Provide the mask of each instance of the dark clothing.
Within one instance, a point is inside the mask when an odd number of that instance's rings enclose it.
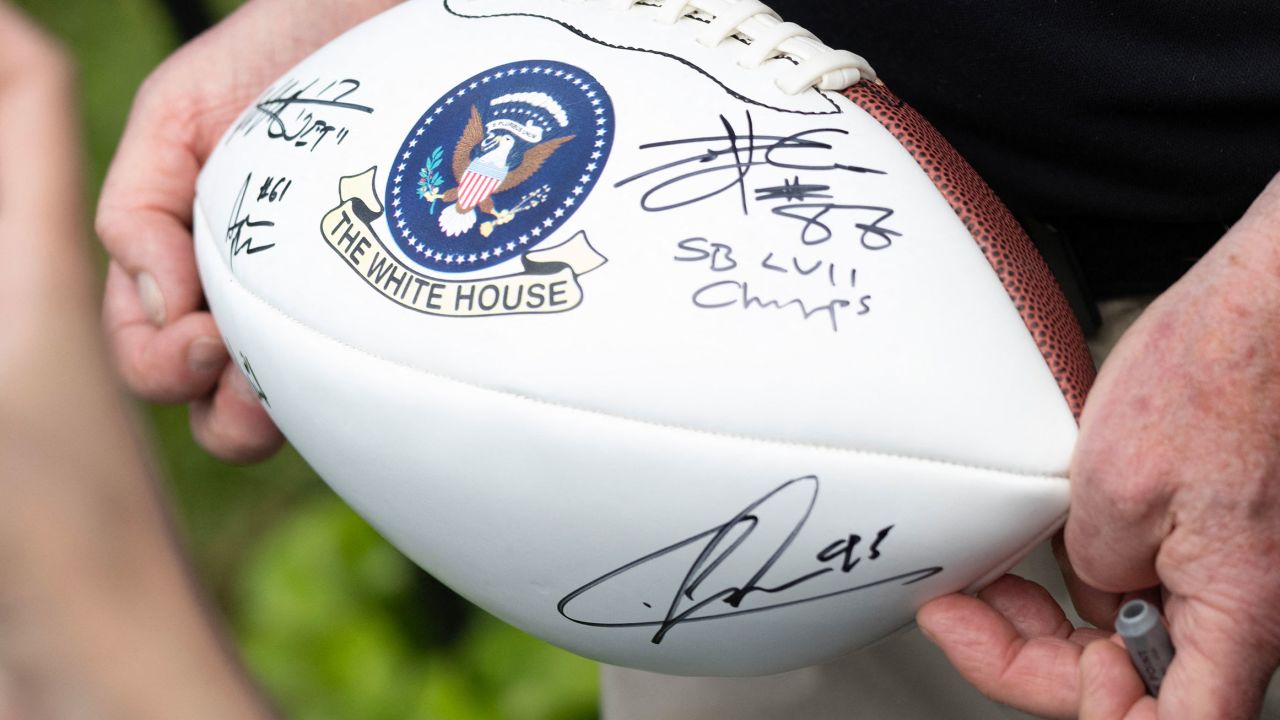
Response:
[[[1236,220],[1280,167],[1280,3],[1275,0],[1131,0],[1061,0],[1057,2],[926,0],[859,3],[793,0],[777,8],[833,45],[863,54],[892,89],[932,121],[1018,214],[1058,227],[1069,240],[1097,297],[1160,291],[1180,275]]]

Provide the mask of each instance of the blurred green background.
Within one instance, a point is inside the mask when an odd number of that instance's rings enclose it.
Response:
[[[221,610],[252,673],[287,718],[328,719],[587,720],[598,716],[596,666],[513,629],[464,601],[410,563],[340,502],[292,450],[253,467],[234,467],[217,462],[191,441],[185,407],[154,407],[149,413],[157,448],[169,481],[178,521],[206,591]],[[133,94],[146,75],[182,42],[183,28],[162,0],[14,0],[61,38],[79,61],[84,120],[91,167],[88,192],[95,196],[123,129]],[[241,0],[206,0],[203,10],[213,20],[234,10]]]

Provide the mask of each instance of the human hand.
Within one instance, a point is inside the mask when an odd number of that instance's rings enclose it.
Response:
[[[997,700],[1046,716],[1096,718],[1172,718],[1232,720],[1257,716],[1269,678],[1280,663],[1280,383],[1280,175],[1232,230],[1179,282],[1154,302],[1122,339],[1102,369],[1081,417],[1081,433],[1072,464],[1072,507],[1065,532],[1064,574],[1081,617],[1108,630],[1126,594],[1144,591],[1162,603],[1177,653],[1156,699],[1147,696],[1119,643],[1104,630],[1074,629],[1046,592],[1024,581],[1005,577],[975,598],[948,596],[923,607],[917,619],[969,681]]]
[[[118,370],[133,391],[152,402],[191,402],[191,425],[195,438],[214,454],[229,461],[250,462],[270,456],[284,442],[238,369],[231,363],[211,315],[205,309],[194,258],[191,223],[197,173],[226,128],[256,96],[289,67],[349,27],[393,5],[400,0],[252,0],[218,26],[181,49],[153,73],[140,89],[125,133],[103,189],[97,220],[98,233],[111,256],[105,295],[104,320],[111,340]]]
[[[97,294],[86,240],[79,139],[75,121],[73,71],[62,50],[17,11],[0,1],[0,257],[0,428],[0,718],[256,718],[270,715],[223,645],[193,585],[149,466],[143,437],[110,369],[97,315]]]

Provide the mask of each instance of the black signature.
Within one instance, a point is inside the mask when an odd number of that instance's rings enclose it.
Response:
[[[725,279],[714,281],[696,290],[691,297],[693,304],[699,308],[711,310],[726,308],[780,310],[791,307],[797,309],[804,320],[819,317],[827,318],[834,333],[839,331],[839,313],[850,308],[859,316],[868,314],[871,310],[871,295],[863,295],[857,299],[857,308],[852,300],[834,298],[820,304],[797,298],[784,299],[764,296],[755,291],[746,280]],[[699,237],[692,237],[676,243],[679,251],[673,258],[678,263],[700,263],[708,270],[721,276],[740,267],[737,252],[733,246]],[[769,251],[760,263],[760,267],[773,272],[803,278],[826,278],[830,287],[837,287],[836,263],[819,259],[802,265],[799,256],[791,255],[789,264],[778,264],[775,252]],[[856,287],[856,268],[849,268],[849,288]],[[825,274],[818,274],[825,267]]]
[[[240,352],[241,364],[245,377],[251,388],[257,396],[268,408],[271,407],[270,401],[265,393],[247,356]]]
[[[246,135],[265,123],[268,137],[292,143],[295,147],[309,147],[312,152],[331,135],[337,144],[341,144],[349,134],[349,129],[317,114],[322,110],[349,111],[372,115],[374,108],[346,100],[360,89],[361,82],[350,78],[331,82],[317,89],[320,81],[315,79],[304,85],[295,80],[289,80],[281,89],[268,91],[268,95],[254,106],[256,113],[242,121],[236,129]],[[286,112],[294,109],[298,112],[286,116]]]
[[[895,237],[900,237],[901,233],[882,225],[896,213],[892,208],[867,205],[828,203],[789,203],[772,208],[773,214],[799,221],[801,225],[799,240],[806,245],[818,245],[834,238],[834,232],[828,223],[835,223],[835,217],[842,212],[857,216],[875,216],[868,221],[853,221],[853,226],[859,233],[860,245],[869,250],[882,250],[891,246]]]
[[[645,150],[676,146],[700,145],[704,148],[691,155],[653,167],[623,179],[614,185],[618,188],[643,179],[658,180],[641,197],[640,206],[647,211],[658,212],[692,205],[736,189],[739,195],[743,214],[749,213],[746,179],[753,167],[763,166],[800,171],[838,171],[869,174],[886,174],[882,170],[854,165],[811,161],[816,151],[830,151],[834,146],[822,140],[832,135],[847,135],[848,131],[838,128],[816,128],[788,135],[756,135],[752,113],[746,111],[746,133],[741,133],[724,115],[718,116],[726,134],[669,140],[643,144],[638,149]],[[700,183],[691,182],[704,176],[729,177],[709,188]]]
[[[943,569],[935,565],[863,582],[848,587],[746,607],[741,605],[753,595],[779,596],[829,573],[850,573],[864,561],[873,562],[882,556],[880,547],[893,531],[893,524],[878,530],[865,555],[855,555],[864,538],[853,533],[828,543],[813,556],[818,567],[784,581],[766,581],[766,575],[790,548],[804,527],[816,503],[820,484],[817,476],[810,475],[789,480],[747,506],[724,523],[634,560],[576,589],[560,600],[557,607],[561,615],[572,622],[595,627],[656,627],[651,643],[660,644],[668,633],[679,624],[727,618],[797,605],[891,584],[909,585],[937,574]],[[659,574],[670,572],[675,589],[662,617],[627,621],[587,620],[570,613],[573,602],[595,591],[607,591],[610,581],[643,568],[650,575]],[[754,552],[767,553],[760,564],[737,584],[707,588],[708,580],[731,558],[737,563],[755,564],[750,558]],[[788,531],[784,539],[774,547],[742,549],[756,532],[763,534],[778,524]],[[778,518],[780,507],[795,507],[799,498],[802,510],[789,526],[786,517]],[[696,557],[686,566],[673,554],[685,548],[697,549]],[[788,494],[794,495],[789,506],[775,500]],[[658,592],[670,593],[670,588]]]
[[[832,195],[828,193],[830,186],[822,184],[810,184],[802,183],[797,175],[791,180],[784,180],[784,185],[756,188],[756,201],[785,200],[789,203],[810,199],[832,199]]]
[[[233,264],[235,258],[242,254],[252,255],[273,248],[276,243],[264,244],[255,244],[254,236],[245,232],[258,228],[269,228],[275,226],[275,222],[263,220],[253,220],[249,214],[243,211],[244,205],[252,179],[252,173],[246,179],[238,194],[227,228],[225,238],[229,246],[229,263]]]
[[[839,312],[853,306],[851,299],[835,298],[821,304],[807,302],[799,298],[781,299],[758,295],[745,280],[718,280],[704,286],[695,291],[691,298],[696,307],[709,310],[732,308],[747,310],[757,307],[764,310],[783,310],[789,307],[796,307],[805,321],[818,316],[829,320],[832,332],[839,332]],[[863,295],[858,300],[856,315],[867,315],[871,310],[871,295]]]

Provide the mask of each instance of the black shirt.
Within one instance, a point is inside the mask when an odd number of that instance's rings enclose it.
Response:
[[[1062,230],[1079,261],[1096,297],[1159,291],[1181,275],[1242,213],[1280,167],[1280,0],[1060,0],[1056,2],[927,0],[852,3],[835,0],[794,0],[774,6],[787,18],[817,33],[826,43],[864,55],[893,90],[933,122],[1018,214],[1036,226],[1046,224]]]

